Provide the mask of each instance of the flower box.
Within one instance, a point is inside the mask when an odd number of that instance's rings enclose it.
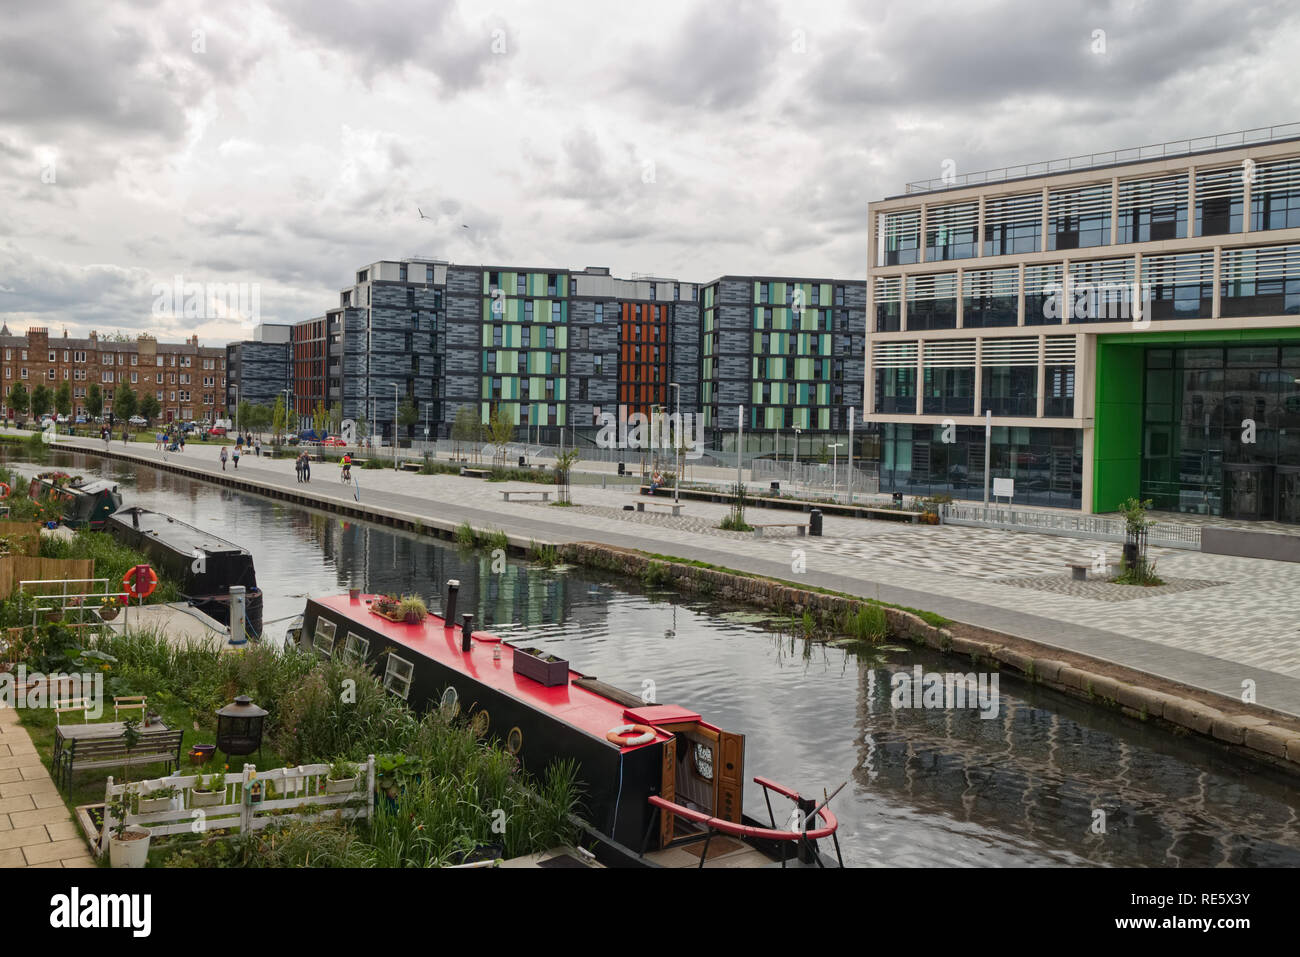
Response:
[[[225,789],[218,791],[203,791],[195,790],[191,791],[191,807],[199,807],[219,806],[226,803],[226,794]]]
[[[142,814],[151,813],[162,812],[171,810],[172,800],[171,796],[157,798],[141,797],[138,802],[138,813]]]
[[[337,780],[326,778],[326,792],[329,794],[342,794],[349,793],[356,789],[356,785],[359,778],[359,774],[350,778]]]
[[[369,611],[378,616],[395,623],[404,623],[405,619],[395,611],[392,613],[387,613],[378,609],[378,608],[371,604]]]
[[[534,648],[516,648],[513,655],[513,671],[538,682],[548,687],[568,684],[569,662]]]

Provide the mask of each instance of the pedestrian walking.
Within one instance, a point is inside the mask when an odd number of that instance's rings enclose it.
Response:
[[[122,433],[122,440],[124,445],[128,443],[128,433],[126,428],[124,426]]]
[[[233,460],[234,468],[237,469],[240,457],[241,457],[241,445],[237,444],[236,445],[233,452]]]
[[[256,458],[261,456],[261,449],[260,438],[254,441],[254,450]]]
[[[183,431],[179,437],[178,442],[180,451],[184,452],[186,441],[186,435]]]
[[[304,478],[305,481],[310,482],[310,456],[307,452],[303,452]]]
[[[228,455],[227,447],[223,445],[220,450],[220,459],[222,466],[222,470],[225,471]]]
[[[164,434],[161,432],[155,432],[155,450],[162,450],[164,441]]]
[[[297,456],[295,459],[295,469],[298,484],[303,482],[303,464],[301,455]]]

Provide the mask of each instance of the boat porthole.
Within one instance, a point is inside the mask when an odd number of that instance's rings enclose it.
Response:
[[[440,713],[444,720],[449,722],[455,719],[459,713],[460,705],[458,693],[455,687],[449,686],[444,692],[440,700],[439,707]]]
[[[470,723],[471,729],[476,737],[483,737],[487,732],[490,726],[490,716],[487,710],[479,709],[473,716]]]
[[[517,755],[521,749],[522,745],[522,732],[518,726],[511,728],[506,740],[506,747],[510,754]]]

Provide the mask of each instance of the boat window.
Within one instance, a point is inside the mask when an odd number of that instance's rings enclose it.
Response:
[[[327,658],[332,656],[335,641],[336,623],[325,619],[317,618],[315,625],[313,639],[313,646],[322,656]]]
[[[694,760],[696,773],[706,780],[712,781],[713,777],[713,752],[712,748],[704,744],[696,742],[694,746]]]
[[[413,663],[390,653],[388,659],[384,680],[384,687],[404,700],[408,698],[413,671]]]
[[[439,710],[441,715],[446,721],[450,722],[456,718],[459,713],[460,707],[459,696],[455,687],[450,686],[445,689],[439,704]]]
[[[507,736],[506,743],[506,747],[509,753],[517,755],[522,747],[522,732],[520,728],[516,726],[511,729]]]
[[[364,665],[370,641],[354,633],[346,633],[345,638],[344,657],[346,661],[359,665]]]

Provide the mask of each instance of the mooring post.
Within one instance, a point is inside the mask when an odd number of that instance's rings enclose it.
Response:
[[[457,608],[457,597],[460,584],[459,580],[451,579],[446,582],[447,591],[443,615],[445,628],[455,627],[455,623]]]

